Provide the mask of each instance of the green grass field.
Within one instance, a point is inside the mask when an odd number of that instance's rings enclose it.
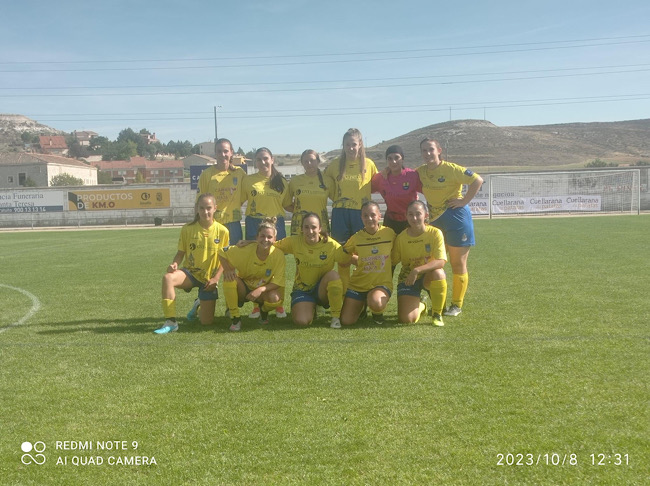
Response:
[[[180,228],[0,233],[0,414],[0,484],[343,484],[648,484],[650,437],[648,341],[650,273],[648,216],[607,216],[603,217],[476,220],[478,246],[470,254],[470,286],[462,316],[445,319],[445,328],[435,328],[427,321],[407,327],[395,324],[396,301],[391,299],[386,326],[378,327],[362,321],[352,329],[332,330],[324,312],[312,328],[295,330],[288,320],[272,319],[267,329],[246,318],[243,333],[231,334],[222,316],[210,327],[181,320],[179,332],[165,336],[151,333],[162,323],[159,279],[174,255]],[[35,464],[20,448],[23,442],[46,445],[44,465]],[[178,295],[179,315],[185,315],[196,293]],[[155,457],[155,465],[118,465],[137,456]],[[57,441],[68,447],[81,442],[94,448],[82,450],[57,449]],[[97,450],[104,441],[120,441],[118,450]],[[223,300],[218,301],[217,316],[223,315]]]

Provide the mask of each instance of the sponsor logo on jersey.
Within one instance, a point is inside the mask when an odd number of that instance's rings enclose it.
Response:
[[[297,189],[296,191],[296,195],[300,195],[302,191],[300,190],[302,189]]]
[[[189,246],[190,250],[192,251],[196,249],[197,247],[195,243],[191,243]]]
[[[251,192],[252,197],[253,196],[256,196],[258,194],[256,190],[254,188]]]

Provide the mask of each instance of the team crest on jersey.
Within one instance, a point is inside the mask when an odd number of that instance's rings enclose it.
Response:
[[[438,178],[438,182],[442,183],[445,182],[445,177],[443,176],[441,176]]]
[[[192,251],[196,249],[197,247],[195,243],[191,243],[189,246],[190,250]]]
[[[379,251],[377,247],[375,246],[374,245],[371,251],[372,254],[377,254]]]
[[[429,253],[431,252],[431,245],[429,244],[425,244],[425,250],[428,254]]]
[[[473,175],[473,171],[469,170],[471,169],[466,169],[468,170],[465,170],[464,175],[468,176],[472,176]]]
[[[268,277],[271,275],[271,269],[266,269],[265,275]]]
[[[326,252],[321,252],[319,257],[321,260],[325,260],[327,259],[327,255]]]
[[[220,239],[219,238],[215,238],[214,240],[215,241],[213,242],[218,244],[220,241]]]
[[[410,186],[409,182],[408,181],[403,183],[403,190],[408,190]]]
[[[237,177],[233,177],[232,182],[233,180],[233,185],[235,185],[236,186],[238,182],[238,178]]]

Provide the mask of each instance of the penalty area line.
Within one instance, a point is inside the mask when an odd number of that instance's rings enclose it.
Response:
[[[0,334],[11,328],[21,325],[33,316],[41,308],[41,304],[38,298],[29,292],[23,289],[0,283],[0,287],[7,288],[21,293],[30,298],[32,302],[32,306],[28,313],[24,315],[21,319],[4,327],[0,328]]]

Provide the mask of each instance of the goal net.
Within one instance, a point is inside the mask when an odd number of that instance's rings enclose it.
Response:
[[[470,204],[473,214],[488,214],[492,217],[506,215],[565,214],[606,213],[638,213],[640,208],[640,169],[622,169],[620,170],[604,170],[557,172],[493,174],[488,176],[479,193]]]

